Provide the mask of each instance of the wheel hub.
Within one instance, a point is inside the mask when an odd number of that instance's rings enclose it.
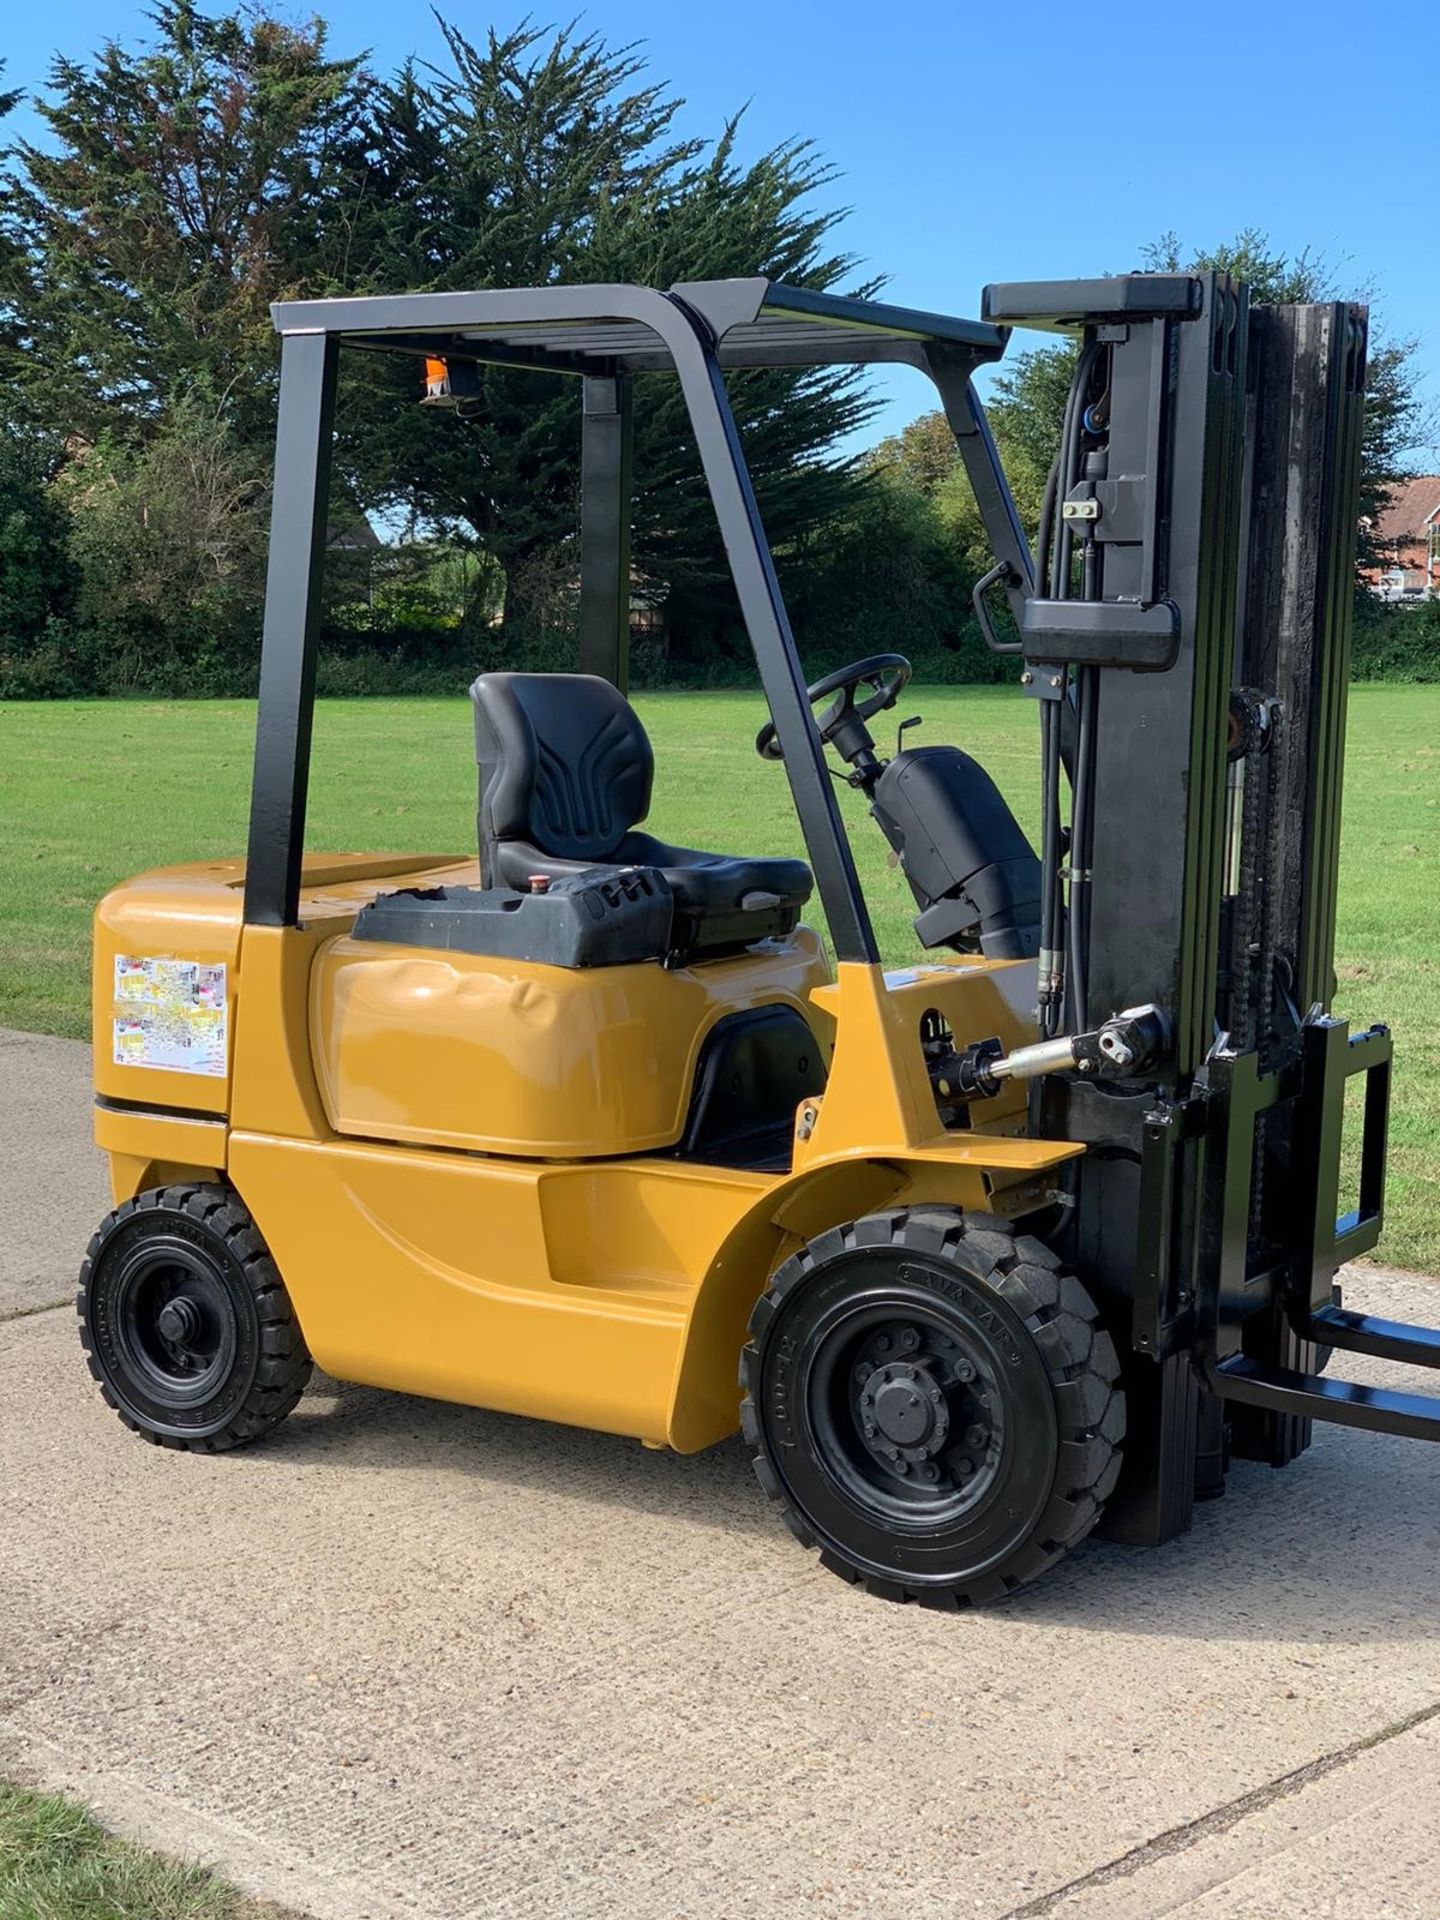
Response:
[[[948,1409],[938,1383],[925,1366],[902,1362],[875,1370],[859,1396],[862,1410],[874,1422],[876,1436],[905,1450],[922,1456],[932,1454],[943,1444],[949,1429]]]
[[[166,1345],[185,1353],[194,1351],[202,1329],[202,1315],[195,1301],[185,1295],[176,1295],[163,1306],[157,1317],[157,1330]]]
[[[867,1341],[854,1365],[851,1407],[865,1453],[890,1476],[921,1493],[942,1496],[979,1488],[994,1454],[995,1434],[988,1395],[974,1363],[956,1342],[935,1330],[904,1322],[890,1322]]]

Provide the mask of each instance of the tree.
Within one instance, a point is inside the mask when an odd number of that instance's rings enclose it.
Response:
[[[675,136],[678,102],[649,80],[636,54],[566,30],[552,37],[528,25],[476,44],[447,24],[445,71],[409,64],[374,94],[350,263],[352,283],[369,290],[421,290],[617,280],[650,283],[763,272],[821,289],[845,278],[853,263],[828,247],[837,214],[816,210],[812,199],[832,178],[807,143],[793,142],[742,165],[733,121],[713,146]],[[478,402],[464,419],[420,410],[414,365],[379,361],[351,373],[341,400],[341,461],[356,496],[477,540],[499,560],[511,583],[506,623],[524,619],[523,582],[574,528],[578,490],[579,422],[575,388],[548,376],[485,368]],[[721,551],[679,397],[666,383],[646,380],[637,413],[635,565],[666,582],[673,627],[693,649],[711,640],[730,616]],[[847,503],[851,482],[829,449],[867,416],[868,404],[851,374],[775,372],[736,377],[730,392],[773,541],[782,546]]]
[[[222,415],[190,398],[169,410],[160,428],[139,446],[106,432],[94,446],[76,449],[52,489],[70,514],[69,555],[77,571],[76,622],[105,657],[101,677],[107,691],[166,686],[193,692],[239,691],[246,685],[256,654],[263,523],[256,509],[264,488],[258,456],[238,449]]]
[[[954,434],[942,412],[932,411],[915,418],[896,435],[887,436],[865,457],[864,465],[868,471],[891,473],[926,493],[935,493],[957,467],[957,452]]]
[[[104,432],[133,436],[153,431],[169,400],[200,390],[225,409],[244,439],[263,441],[271,432],[273,343],[267,304],[302,284],[341,236],[349,184],[337,166],[368,86],[356,60],[327,58],[323,23],[296,28],[260,11],[207,18],[191,0],[158,0],[154,43],[138,52],[108,41],[90,64],[57,56],[50,70],[50,96],[36,105],[51,134],[47,148],[22,140],[7,155],[0,224],[9,252],[0,258],[0,382],[41,417],[95,444]]]

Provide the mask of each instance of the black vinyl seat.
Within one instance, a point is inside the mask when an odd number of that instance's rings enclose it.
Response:
[[[636,830],[650,808],[654,763],[651,745],[637,715],[621,693],[601,677],[575,674],[499,672],[481,675],[472,686],[480,783],[478,824],[482,877],[485,886],[527,889],[534,874],[560,880],[603,868],[642,867],[658,871],[670,891],[675,909],[674,949],[679,953],[733,949],[792,929],[813,888],[810,870],[802,860],[735,857],[675,846]]]

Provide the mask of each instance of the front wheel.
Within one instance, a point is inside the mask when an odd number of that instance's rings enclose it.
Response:
[[[883,1597],[951,1608],[994,1601],[1035,1577],[1088,1535],[1118,1477],[1125,1416],[1117,1354],[1084,1287],[1042,1242],[986,1217],[928,1208],[875,1214],[819,1236],[780,1268],[755,1308],[741,1365],[742,1421],[759,1479],[803,1544],[817,1547],[827,1568]]]

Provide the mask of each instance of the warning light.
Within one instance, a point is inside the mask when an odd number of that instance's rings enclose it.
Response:
[[[444,358],[427,357],[425,361],[425,391],[422,405],[453,407],[457,403],[451,385],[448,363]]]

